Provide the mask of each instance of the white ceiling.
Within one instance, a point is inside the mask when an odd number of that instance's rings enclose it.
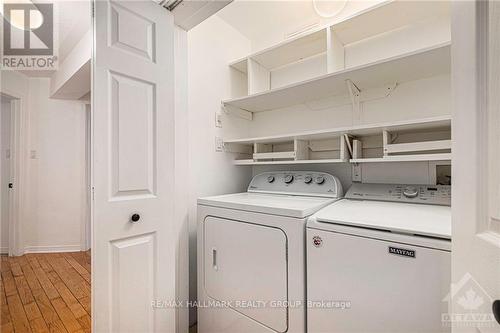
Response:
[[[217,15],[249,39],[254,43],[260,40],[265,36],[276,30],[279,30],[285,33],[299,29],[305,25],[313,24],[320,21],[320,17],[315,12],[311,0],[285,1],[236,0],[217,13]]]

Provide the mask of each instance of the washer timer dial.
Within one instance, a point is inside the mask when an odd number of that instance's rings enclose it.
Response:
[[[418,188],[417,188],[413,186],[406,186],[403,191],[403,195],[408,198],[414,198],[418,196],[419,192]]]

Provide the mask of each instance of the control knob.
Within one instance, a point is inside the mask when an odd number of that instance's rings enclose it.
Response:
[[[408,198],[413,198],[417,197],[419,193],[418,188],[417,188],[413,186],[407,186],[403,191],[403,195]]]
[[[323,176],[319,176],[315,178],[315,183],[318,184],[323,184],[325,182],[325,178]]]
[[[271,175],[267,177],[268,184],[269,183],[270,183],[274,182],[275,178],[275,177]]]
[[[287,184],[289,184],[293,182],[294,178],[294,176],[292,175],[286,175],[284,179],[284,182]]]
[[[305,176],[304,179],[304,183],[309,184],[312,182],[312,177],[310,176]]]

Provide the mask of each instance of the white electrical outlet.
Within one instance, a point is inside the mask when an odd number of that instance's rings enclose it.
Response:
[[[222,128],[222,113],[218,112],[216,112],[215,115],[215,126],[219,128]]]
[[[362,168],[360,163],[354,163],[352,166],[352,181],[359,182],[363,181],[362,180]]]
[[[223,152],[224,150],[224,143],[222,138],[220,137],[215,137],[215,151],[218,152]]]

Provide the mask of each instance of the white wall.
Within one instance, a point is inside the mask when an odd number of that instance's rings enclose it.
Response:
[[[189,88],[188,92],[189,156],[189,224],[190,246],[190,299],[196,300],[196,201],[198,197],[234,192],[245,191],[251,176],[251,168],[238,168],[232,165],[233,155],[221,152],[215,152],[215,137],[232,134],[224,131],[231,130],[238,133],[244,130],[245,120],[232,117],[224,117],[222,129],[215,127],[215,114],[220,111],[220,101],[231,96],[231,72],[227,64],[231,61],[246,54],[250,51],[250,41],[217,16],[213,16],[188,32],[188,76]],[[195,319],[194,308],[190,314],[191,324]]]
[[[10,148],[11,138],[11,105],[9,101],[5,101],[2,99],[0,110],[0,221],[1,225],[0,228],[0,253],[8,253],[9,229],[9,193],[8,184],[10,181]]]
[[[86,171],[85,148],[86,133],[85,122],[85,108],[82,103],[74,101],[53,100],[48,98],[50,83],[49,78],[29,78],[29,101],[28,105],[30,124],[29,167],[29,208],[30,216],[24,230],[25,246],[26,251],[30,252],[60,250],[81,250],[86,215]]]

